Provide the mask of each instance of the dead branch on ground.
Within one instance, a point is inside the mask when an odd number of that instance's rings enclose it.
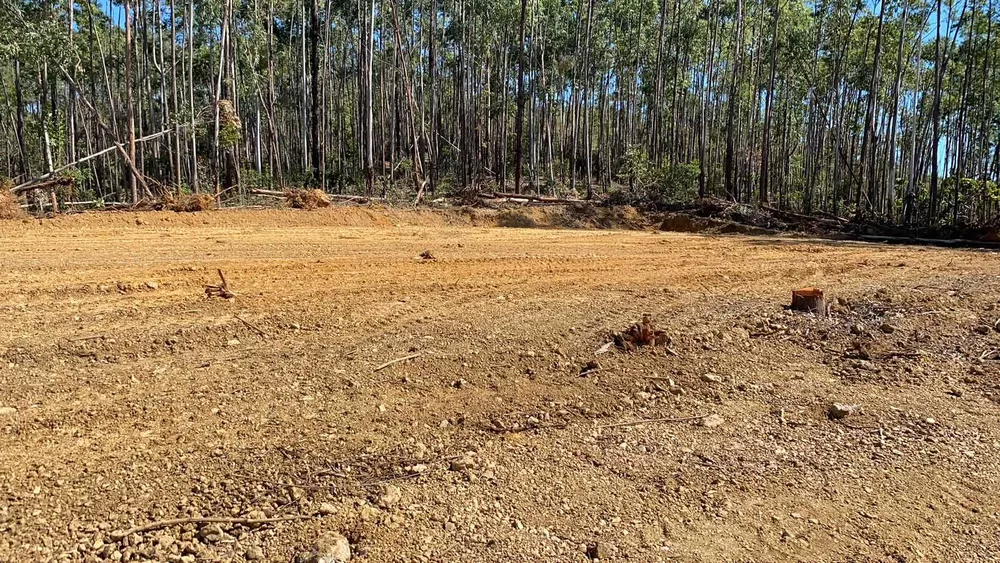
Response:
[[[413,359],[422,355],[422,353],[419,352],[412,354],[386,362],[387,363],[382,364],[374,369],[373,372],[378,372],[397,363]]]
[[[227,282],[221,269],[218,269],[217,271],[221,281],[220,285],[205,285],[205,293],[207,297],[220,297],[226,299],[232,299],[236,297],[236,294],[229,290]]]

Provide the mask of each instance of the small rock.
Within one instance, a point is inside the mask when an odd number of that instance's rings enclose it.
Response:
[[[863,325],[859,324],[855,324],[851,326],[850,331],[853,334],[857,335],[861,335],[865,334],[865,329]]]
[[[159,288],[159,284],[157,282],[153,281],[147,281],[145,284],[148,289],[152,290],[156,290]]]
[[[466,380],[462,379],[458,379],[452,383],[452,386],[458,389],[460,389],[466,386],[467,384]]]
[[[245,559],[249,561],[255,561],[264,559],[264,554],[260,547],[255,546],[251,546],[246,549],[244,555]]]
[[[389,509],[398,503],[401,499],[402,495],[401,490],[399,487],[392,485],[386,485],[383,490],[382,494],[378,500],[378,505],[384,509]]]
[[[351,560],[352,555],[350,543],[347,538],[340,534],[336,533],[326,533],[317,540],[314,550],[305,560],[308,563],[344,563]]]
[[[991,331],[992,333],[992,328],[990,326],[984,325],[979,325],[974,328],[974,331],[979,334],[985,335],[990,333]]]
[[[709,383],[723,383],[724,379],[720,376],[710,373],[701,375],[701,381]]]
[[[235,346],[239,346],[241,342],[237,339],[231,339],[227,341],[227,346],[233,347]]]
[[[651,399],[652,398],[652,394],[648,392],[642,391],[635,393],[636,400],[637,399],[641,401],[647,401]]]
[[[611,554],[608,544],[604,542],[593,542],[595,543],[588,544],[586,553],[587,557],[593,560],[607,561],[610,560]]]
[[[846,404],[842,403],[832,403],[829,407],[827,412],[828,416],[831,420],[839,420],[856,413],[860,409],[859,405]]]
[[[206,542],[215,543],[223,539],[224,534],[221,528],[217,525],[213,524],[209,524],[201,528],[198,533],[199,538]]]
[[[363,521],[368,522],[377,521],[380,517],[381,513],[378,509],[370,505],[366,505],[361,507],[358,511],[358,517]]]
[[[427,446],[421,442],[417,442],[414,446],[414,450],[413,454],[415,459],[421,460],[424,459],[427,454],[428,450]]]
[[[0,407],[0,416],[8,416],[13,415],[17,413],[17,409],[14,407]]]
[[[714,428],[719,426],[724,423],[724,418],[717,414],[712,414],[702,419],[701,420],[701,426],[708,428]]]
[[[880,326],[880,330],[884,333],[887,334],[891,334],[896,331],[895,327],[888,323],[884,323]]]
[[[963,392],[960,390],[956,389],[952,389],[947,392],[947,394],[951,396],[956,398],[960,398],[963,396]]]
[[[656,547],[662,544],[664,539],[663,528],[659,525],[648,525],[641,528],[640,533],[643,545],[648,548]]]
[[[317,514],[324,516],[332,515],[337,513],[337,508],[334,504],[327,502],[323,502],[318,506],[317,510]]]
[[[464,471],[475,468],[476,462],[472,456],[468,455],[465,455],[460,458],[451,461],[449,466],[451,471]]]
[[[937,423],[936,419],[935,419],[931,417],[926,417],[924,421],[925,423],[933,425]]]

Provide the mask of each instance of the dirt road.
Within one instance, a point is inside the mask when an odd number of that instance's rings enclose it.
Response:
[[[86,560],[287,561],[340,534],[360,561],[664,561],[996,561],[1000,556],[998,464],[1000,457],[999,267],[996,253],[764,238],[710,237],[655,232],[493,228],[483,216],[334,209],[316,212],[264,211],[90,215],[0,225],[0,561]],[[672,336],[672,350],[594,353],[646,311]],[[829,319],[783,312],[791,288],[818,285],[836,297]],[[123,530],[167,519],[217,517],[258,519],[304,515],[302,520],[267,523],[180,524],[121,537]],[[205,298],[203,285],[217,283],[216,269],[223,269],[236,299]],[[860,404],[860,411],[838,422],[826,417],[830,402]],[[704,417],[712,418],[613,426],[645,419]]]

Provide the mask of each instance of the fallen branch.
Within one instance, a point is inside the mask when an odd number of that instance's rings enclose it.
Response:
[[[918,358],[922,357],[927,354],[919,351],[917,352],[895,351],[889,351],[882,354],[886,358],[900,357],[905,358]]]
[[[586,200],[561,198],[523,194],[518,194],[499,192],[483,193],[479,196],[486,199],[498,199],[521,200],[532,202],[559,204],[564,204],[587,203]]]
[[[70,168],[74,167],[111,152],[124,148],[126,143],[116,143],[109,147],[76,160],[40,176],[16,186],[12,191],[16,194],[36,189],[43,189],[48,186],[48,182],[44,182],[59,173]],[[156,139],[175,131],[171,128],[136,139],[135,142],[140,143]],[[54,181],[68,180],[73,181],[69,178],[58,178]],[[183,124],[179,127],[186,127],[190,124]]]
[[[296,515],[280,517],[259,519],[224,517],[194,517],[165,520],[131,528],[126,530],[119,530],[111,533],[111,538],[117,541],[126,538],[131,535],[162,529],[168,527],[193,523],[197,524],[206,523],[218,523],[252,525],[309,519],[311,516]]]
[[[11,189],[11,192],[16,195],[19,195],[25,192],[37,189],[45,189],[63,186],[72,186],[75,182],[74,178],[64,177],[57,178],[47,181],[39,181],[42,179],[51,177],[51,173],[37,180],[33,180]]]
[[[95,335],[88,335],[70,338],[66,338],[70,342],[79,342],[93,340],[101,339],[105,339],[105,335],[101,334]]]
[[[389,361],[375,368],[372,372],[377,372],[398,363],[419,357],[422,353],[419,352]]]
[[[243,318],[237,315],[234,317],[256,333],[262,338],[266,337],[266,333],[261,329]]]
[[[382,200],[383,198],[372,197],[356,195],[338,194],[331,194],[327,193],[326,196],[333,200],[347,201],[361,203],[367,203],[374,200]],[[283,191],[260,189],[253,189],[249,191],[253,195],[278,198],[286,198],[287,192]]]
[[[706,414],[688,417],[674,418],[667,418],[645,419],[637,421],[610,424],[598,426],[598,428],[607,428],[622,427],[635,426],[650,423],[661,423],[684,422],[704,419],[710,415]]]
[[[225,299],[230,299],[235,298],[236,294],[229,290],[227,282],[221,269],[218,269],[217,271],[221,281],[220,285],[205,285],[205,294],[209,297],[221,297]]]

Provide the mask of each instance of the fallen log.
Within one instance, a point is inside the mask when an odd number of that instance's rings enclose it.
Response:
[[[384,198],[379,198],[356,195],[336,194],[331,194],[327,193],[326,196],[333,200],[354,202],[361,203],[366,203],[370,201],[381,200]],[[288,192],[284,191],[260,189],[253,189],[249,191],[252,195],[256,195],[268,197],[282,198],[286,198]]]
[[[18,195],[33,190],[38,189],[40,190],[63,186],[71,186],[75,184],[75,179],[68,177],[61,177],[46,181],[41,181],[34,183],[29,182],[16,187],[11,190],[13,194]]]
[[[116,143],[109,147],[86,156],[69,163],[40,176],[16,186],[12,191],[17,194],[35,189],[42,189],[46,187],[45,181],[59,173],[70,168],[74,167],[116,150],[123,150],[125,143]],[[172,128],[136,139],[135,142],[139,143],[153,140],[173,132]]]
[[[588,203],[587,200],[560,198],[546,196],[542,196],[526,194],[519,194],[499,192],[481,193],[480,197],[486,199],[496,199],[523,200],[531,202],[558,204],[567,204]]]

